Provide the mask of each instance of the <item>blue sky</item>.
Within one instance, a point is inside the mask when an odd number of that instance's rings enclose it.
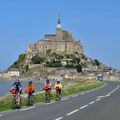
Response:
[[[99,60],[106,65],[111,66],[115,68],[120,69],[120,53],[119,55],[120,47],[120,1],[118,0],[19,0],[21,1],[15,0],[1,0],[0,3],[0,69],[4,70],[10,66],[13,62],[17,60],[19,54],[25,52],[27,45],[31,43],[35,43],[39,39],[43,38],[46,33],[55,33],[55,30],[57,22],[58,13],[60,13],[61,19],[62,28],[68,31],[73,34],[74,38],[80,40],[84,48],[85,54],[89,57],[95,58]]]

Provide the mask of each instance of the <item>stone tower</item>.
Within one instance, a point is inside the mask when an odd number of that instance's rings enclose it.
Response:
[[[62,39],[62,28],[60,20],[60,16],[58,16],[58,21],[56,29],[56,39],[57,41],[61,41]]]

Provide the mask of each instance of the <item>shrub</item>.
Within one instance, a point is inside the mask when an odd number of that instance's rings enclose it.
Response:
[[[35,64],[40,64],[44,62],[45,60],[45,58],[38,55],[36,55],[32,58],[32,62]]]
[[[54,60],[50,62],[46,62],[46,66],[49,67],[62,67],[62,65],[61,61],[56,61]]]
[[[24,64],[25,58],[25,54],[20,54],[18,60],[13,63],[13,65],[11,65],[10,69],[11,67],[14,68],[18,68]]]
[[[100,66],[100,62],[96,59],[94,61],[97,66]]]
[[[78,73],[82,72],[82,65],[78,64],[76,67],[76,69]]]

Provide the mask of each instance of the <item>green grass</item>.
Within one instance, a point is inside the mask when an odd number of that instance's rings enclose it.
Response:
[[[93,80],[71,80],[67,79],[62,82],[63,86],[62,93],[62,97],[77,93],[88,90],[94,89],[103,85],[105,83]],[[7,95],[9,96],[4,97],[4,99],[0,100],[0,111],[8,110],[11,109],[12,95]],[[34,97],[34,102],[37,103],[44,103],[45,101],[45,94],[46,93],[42,92],[38,94],[35,94]],[[56,99],[56,93],[54,89],[52,92],[51,90],[51,99],[54,100]],[[22,96],[22,107],[25,106],[26,106],[26,104],[27,98],[23,98]]]

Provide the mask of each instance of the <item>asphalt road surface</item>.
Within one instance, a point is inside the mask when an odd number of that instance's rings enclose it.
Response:
[[[63,98],[62,99],[61,101],[57,102],[54,101],[48,104],[35,105],[35,106],[25,108],[18,110],[2,112],[0,112],[0,120],[120,120],[120,87],[118,82],[107,82],[107,85],[102,88],[94,90],[84,92]]]

